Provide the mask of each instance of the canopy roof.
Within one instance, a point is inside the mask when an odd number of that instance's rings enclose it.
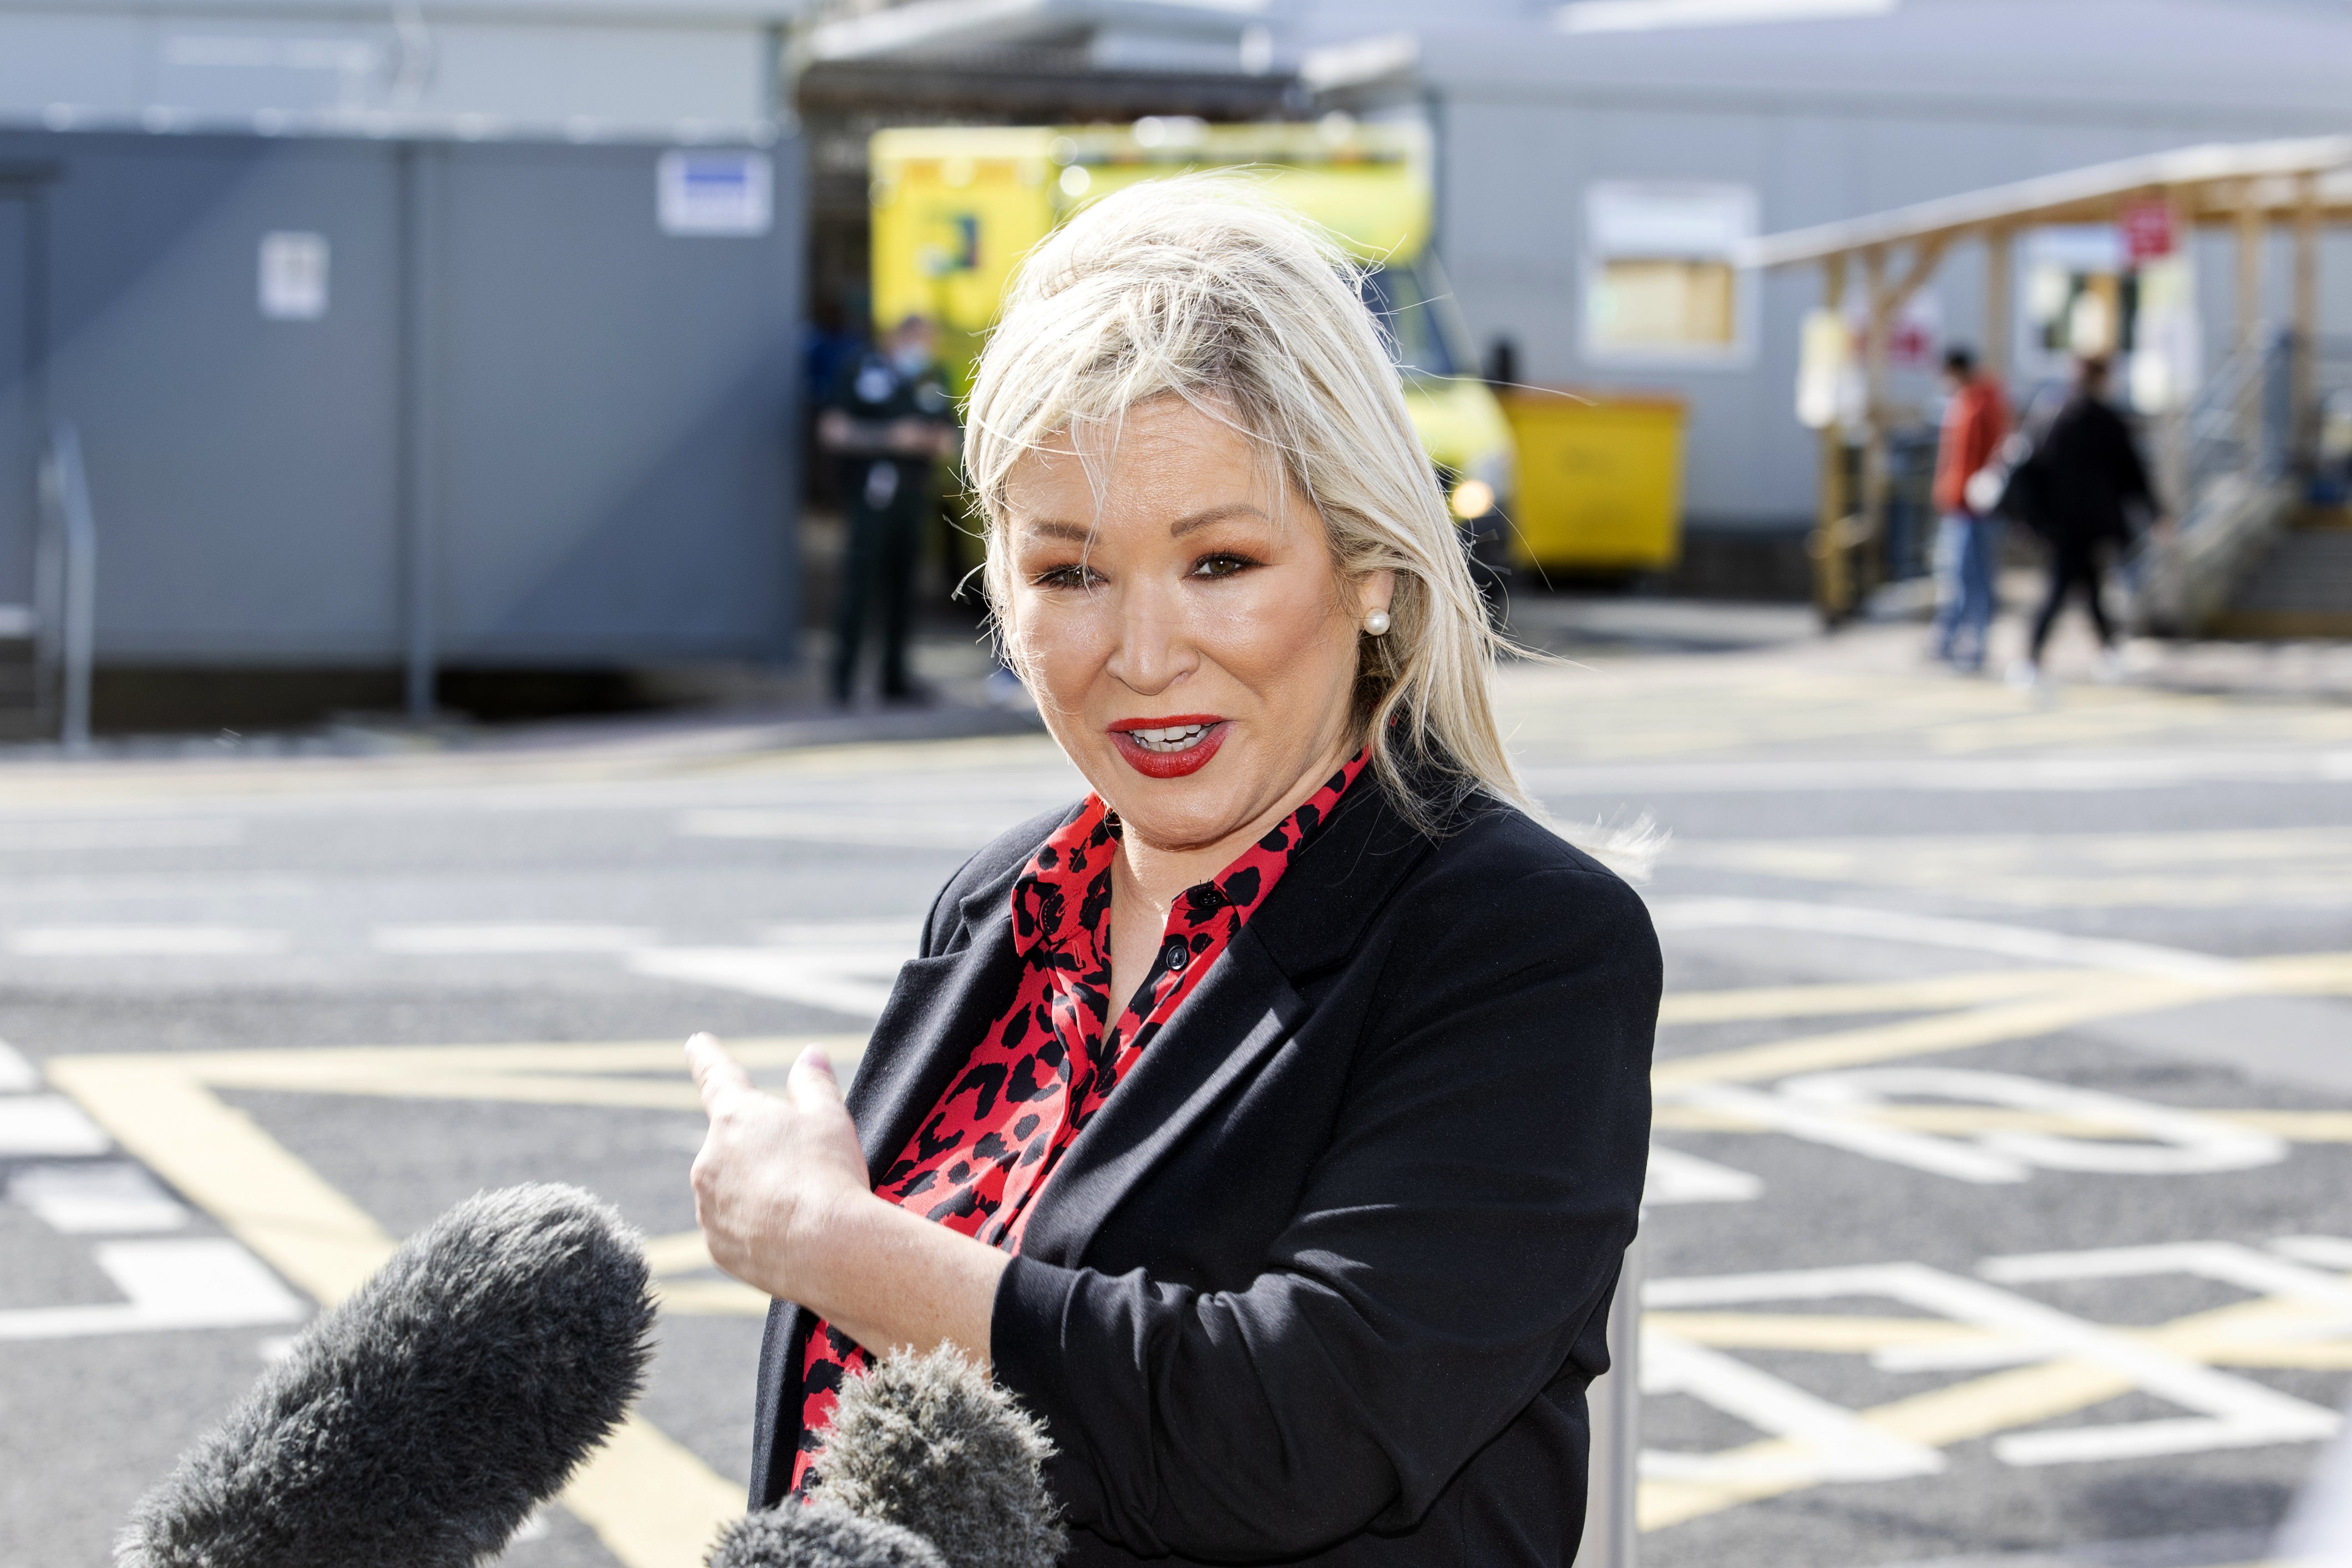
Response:
[[[2251,205],[2261,217],[2285,217],[2300,212],[2308,188],[2323,222],[2352,222],[2352,135],[2248,143],[2215,143],[2105,163],[1748,241],[1734,253],[1743,266],[1773,268],[1898,245],[1944,242],[1975,231],[2111,221],[2128,203],[2162,197],[2189,223],[2216,224],[2237,220]]]

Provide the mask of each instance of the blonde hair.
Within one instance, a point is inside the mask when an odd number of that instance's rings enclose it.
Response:
[[[1359,636],[1358,739],[1369,739],[1377,773],[1402,809],[1426,828],[1474,789],[1532,810],[1504,746],[1491,695],[1495,659],[1507,645],[1491,628],[1454,523],[1408,413],[1401,380],[1381,327],[1363,300],[1362,269],[1336,245],[1234,174],[1191,174],[1142,183],[1103,199],[1040,245],[1026,259],[978,363],[967,413],[966,470],[986,530],[985,591],[1003,627],[1013,589],[1005,498],[1009,475],[1023,455],[1082,426],[1115,426],[1126,409],[1171,393],[1249,436],[1322,518],[1341,583],[1386,570],[1396,574],[1387,634]]]

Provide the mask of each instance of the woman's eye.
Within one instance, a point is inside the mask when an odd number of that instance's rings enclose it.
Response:
[[[1082,588],[1089,585],[1094,580],[1089,569],[1078,564],[1068,564],[1052,568],[1034,575],[1032,580],[1035,586],[1047,589],[1066,588]]]
[[[1205,557],[1196,563],[1192,572],[1194,576],[1214,579],[1229,577],[1260,564],[1250,558],[1227,552],[1219,552]]]

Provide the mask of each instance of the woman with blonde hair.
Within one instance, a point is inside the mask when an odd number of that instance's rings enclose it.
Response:
[[[780,1096],[761,1093],[708,1036],[688,1048],[712,1123],[693,1175],[699,1218],[719,1263],[774,1297],[759,1377],[752,1503],[772,1506],[820,1473],[834,1388],[875,1349],[958,1345],[1042,1416],[1057,1448],[1047,1477],[1073,1530],[1069,1563],[1289,1562],[1337,1564],[1568,1563],[1580,1538],[1588,1443],[1584,1387],[1607,1365],[1603,1325],[1643,1182],[1659,958],[1639,899],[1531,816],[1501,741],[1489,689],[1496,647],[1356,270],[1319,237],[1233,180],[1194,176],[1133,187],[1083,213],[1030,256],[976,371],[966,460],[987,528],[987,586],[1007,651],[1091,791],[1082,802],[1015,828],[973,857],[938,895],[845,1104],[821,1052],[804,1055]]]

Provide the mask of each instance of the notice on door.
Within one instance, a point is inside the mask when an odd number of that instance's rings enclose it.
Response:
[[[680,235],[755,235],[767,234],[772,223],[772,162],[765,153],[734,151],[699,150],[666,152],[657,163],[657,211],[662,232]]]
[[[271,232],[261,237],[258,256],[258,308],[264,319],[275,320],[314,320],[324,317],[328,309],[330,251],[328,239],[320,234],[302,232]]]

